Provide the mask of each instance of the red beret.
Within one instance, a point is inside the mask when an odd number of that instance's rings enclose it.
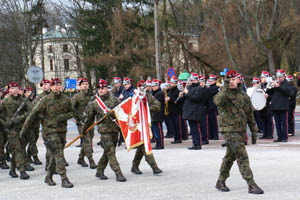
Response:
[[[41,81],[40,86],[41,87],[42,87],[44,83],[50,83],[48,84],[52,83],[49,81],[51,80],[45,79]]]
[[[62,83],[60,79],[58,78],[53,78],[51,81],[50,86],[56,85],[57,84],[61,84]]]
[[[238,74],[235,70],[231,70],[226,73],[226,78],[233,78],[238,76]]]
[[[106,80],[100,79],[99,81],[98,88],[103,88],[108,86],[108,84]]]
[[[26,86],[25,91],[33,91],[33,88],[29,87],[27,87]]]
[[[8,84],[8,88],[15,87],[21,87],[17,84],[19,83],[13,82],[12,82]]]
[[[86,78],[80,78],[77,80],[78,84],[79,85],[80,85],[84,82],[88,82],[88,79]]]

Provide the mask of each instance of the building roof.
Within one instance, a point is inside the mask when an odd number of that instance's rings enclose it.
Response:
[[[49,31],[44,34],[43,35],[43,39],[56,39],[73,38],[77,38],[79,37],[78,34],[72,31],[62,31],[53,30]]]

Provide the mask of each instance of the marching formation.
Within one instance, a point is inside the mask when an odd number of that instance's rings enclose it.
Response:
[[[38,157],[38,149],[36,144],[39,138],[40,124],[42,128],[42,136],[46,149],[46,161],[45,165],[46,175],[44,182],[50,186],[56,185],[52,178],[54,174],[60,174],[62,183],[62,187],[69,188],[73,187],[67,176],[66,166],[68,166],[64,154],[64,149],[66,144],[67,122],[71,117],[75,119],[81,141],[80,150],[77,163],[81,166],[96,169],[96,177],[106,181],[107,177],[104,172],[108,164],[115,173],[117,181],[122,182],[126,181],[116,156],[116,147],[126,140],[121,132],[119,123],[113,111],[116,106],[130,98],[139,90],[146,92],[142,98],[147,100],[151,116],[151,130],[154,136],[150,141],[155,144],[154,150],[160,150],[165,148],[164,138],[173,138],[172,144],[176,145],[192,137],[192,145],[188,150],[201,150],[203,145],[209,145],[209,140],[219,140],[220,134],[224,138],[227,151],[222,163],[216,188],[221,191],[230,191],[225,182],[236,159],[242,175],[249,187],[249,193],[262,194],[263,190],[258,187],[254,180],[245,146],[248,142],[247,129],[247,124],[252,134],[252,144],[256,143],[257,132],[261,132],[262,136],[258,139],[274,139],[273,117],[277,132],[277,139],[273,142],[287,142],[289,135],[293,136],[295,132],[294,117],[297,89],[293,84],[294,76],[287,75],[283,69],[277,69],[276,78],[266,71],[262,72],[260,78],[254,77],[250,88],[246,87],[243,76],[232,70],[226,73],[222,80],[222,84],[217,76],[212,74],[207,77],[192,72],[187,79],[181,80],[174,76],[169,81],[163,82],[156,79],[138,81],[136,89],[133,85],[133,81],[127,77],[122,78],[113,77],[113,87],[110,91],[107,80],[100,79],[95,92],[91,94],[88,79],[80,77],[77,81],[79,92],[70,98],[62,94],[62,83],[57,77],[51,80],[43,80],[40,84],[43,92],[37,96],[34,89],[27,87],[23,90],[16,82],[10,83],[5,91],[1,90],[0,117],[0,168],[9,170],[9,175],[13,178],[20,176],[16,173],[18,169],[21,179],[26,179],[30,177],[26,171],[35,171],[31,164],[42,165]],[[142,174],[139,165],[143,157],[152,169],[154,174],[162,173],[155,160],[153,153],[148,153],[144,143],[139,143],[135,146],[136,152],[132,163],[131,172],[135,174]],[[97,122],[97,131],[101,136],[101,140],[98,144],[103,148],[103,153],[97,165],[93,157],[93,144],[95,120]],[[163,129],[163,122],[167,128],[165,136]],[[256,108],[255,104],[262,104],[261,108]],[[255,96],[262,96],[262,99],[256,99]],[[6,164],[10,161],[10,167]]]

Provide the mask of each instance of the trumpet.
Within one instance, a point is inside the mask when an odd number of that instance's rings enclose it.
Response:
[[[168,101],[165,101],[165,106],[164,113],[166,117],[169,113],[168,112]],[[167,90],[167,88],[164,88],[163,90],[165,98],[168,97]]]

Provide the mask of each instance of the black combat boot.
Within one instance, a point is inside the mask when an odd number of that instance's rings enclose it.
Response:
[[[57,184],[53,181],[52,176],[54,175],[50,174],[46,176],[44,182],[50,186],[54,186]]]
[[[15,169],[11,169],[9,172],[9,174],[11,177],[12,178],[16,178],[19,176],[16,174],[16,170]]]
[[[67,177],[63,177],[65,178],[62,178],[62,182],[61,186],[64,188],[72,188],[73,186],[73,184],[69,181]]]
[[[216,184],[215,188],[223,192],[228,192],[231,190],[226,186],[225,181],[218,180]]]
[[[91,170],[92,169],[96,169],[97,167],[97,165],[96,165],[94,160],[92,156],[90,159],[89,157],[89,162]]]
[[[9,167],[4,159],[1,163],[1,169],[9,169]]]
[[[11,160],[9,153],[6,153],[6,161],[8,162],[12,161]]]
[[[154,167],[153,170],[153,174],[156,175],[161,174],[163,171],[157,167]]]
[[[84,158],[79,158],[77,162],[77,164],[81,165],[83,167],[88,167],[88,165],[85,161]]]
[[[28,171],[34,171],[34,169],[29,163],[25,165],[25,170]]]
[[[102,180],[107,180],[108,178],[108,177],[104,175],[104,171],[97,171],[96,175],[94,175]]]
[[[122,172],[118,172],[117,174],[116,172],[116,181],[121,182],[126,182],[126,178],[123,176]]]
[[[139,175],[143,174],[142,173],[139,169],[138,167],[132,167],[131,170],[132,173]]]
[[[258,186],[256,186],[258,185],[254,183],[254,184],[249,185],[248,192],[248,193],[255,194],[262,194],[265,192]]]
[[[33,163],[33,161],[31,157],[32,156],[28,156],[28,161],[29,163]]]
[[[24,179],[28,179],[31,177],[25,172],[27,171],[21,171],[20,174],[20,179],[26,180]]]
[[[33,156],[34,162],[33,160],[34,165],[42,165],[42,163],[39,159],[37,155],[35,156]]]

